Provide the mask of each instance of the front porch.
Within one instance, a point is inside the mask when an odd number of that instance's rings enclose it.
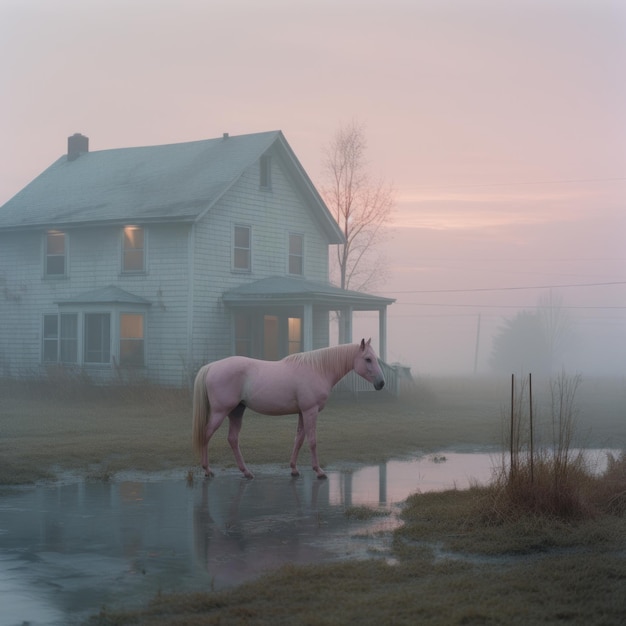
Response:
[[[271,277],[244,284],[223,294],[223,302],[232,315],[232,354],[239,354],[271,360],[276,360],[295,352],[307,351],[329,346],[329,318],[331,312],[338,312],[343,322],[343,343],[352,343],[352,320],[354,311],[377,311],[379,324],[378,357],[385,362],[387,349],[387,307],[396,300],[354,291],[344,290],[326,283],[320,283],[292,277]]]

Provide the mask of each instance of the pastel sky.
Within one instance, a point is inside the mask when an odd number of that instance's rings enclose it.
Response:
[[[322,150],[339,126],[353,120],[365,124],[371,172],[394,183],[397,203],[385,253],[388,278],[374,291],[398,299],[389,312],[389,359],[408,363],[419,373],[473,370],[478,320],[480,314],[479,371],[486,369],[491,339],[503,317],[534,306],[549,286],[557,288],[580,330],[580,346],[588,361],[572,357],[572,366],[625,373],[626,361],[626,5],[622,0],[153,0],[0,0],[0,204],[5,202],[64,152],[67,136],[79,131],[89,136],[91,150],[196,140],[222,135],[281,129],[314,182],[320,182]],[[375,321],[364,316],[361,332],[376,332]]]

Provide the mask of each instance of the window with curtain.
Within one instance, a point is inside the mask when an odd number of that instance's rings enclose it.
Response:
[[[145,234],[143,228],[136,226],[126,226],[123,231],[123,249],[122,272],[140,272],[145,270],[145,249],[144,244]]]
[[[120,365],[127,367],[144,367],[144,316],[141,314],[131,314],[125,313],[120,315]]]

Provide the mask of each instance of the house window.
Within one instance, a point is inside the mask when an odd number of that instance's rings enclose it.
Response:
[[[59,356],[60,363],[77,363],[78,359],[78,314],[60,314]]]
[[[141,314],[120,314],[120,365],[127,367],[144,367],[144,316]]]
[[[122,272],[140,272],[144,271],[145,248],[144,247],[144,229],[137,226],[126,226],[123,231],[123,249]]]
[[[54,315],[44,315],[43,322],[43,361],[47,363],[56,363],[58,360],[58,317],[55,313]]]
[[[66,234],[60,231],[52,230],[46,233],[45,269],[45,276],[64,276],[66,273]]]
[[[235,270],[250,271],[251,267],[251,230],[249,226],[235,226],[234,233],[233,266]]]
[[[298,234],[290,234],[289,239],[288,273],[295,275],[303,275],[303,236]]]
[[[243,314],[236,314],[234,318],[235,338],[235,354],[242,356],[251,356],[252,352],[252,342],[251,321],[250,316]]]
[[[260,187],[263,189],[271,189],[271,157],[268,155],[263,155],[260,159]]]
[[[84,316],[85,329],[84,330],[84,362],[91,364],[110,364],[110,313],[89,313]]]
[[[77,338],[78,320],[77,314],[62,314],[59,316],[55,315],[44,315],[43,350],[43,361],[47,363],[53,362],[68,363],[76,363],[78,358],[78,342]]]
[[[289,318],[288,320],[288,354],[294,354],[302,351],[302,318]]]

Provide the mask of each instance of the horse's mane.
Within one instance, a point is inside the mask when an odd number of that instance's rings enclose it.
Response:
[[[341,345],[293,354],[284,358],[283,361],[310,366],[317,371],[322,372],[327,372],[331,370],[341,373],[345,373],[352,369],[354,358],[359,348],[359,344],[341,344]]]

